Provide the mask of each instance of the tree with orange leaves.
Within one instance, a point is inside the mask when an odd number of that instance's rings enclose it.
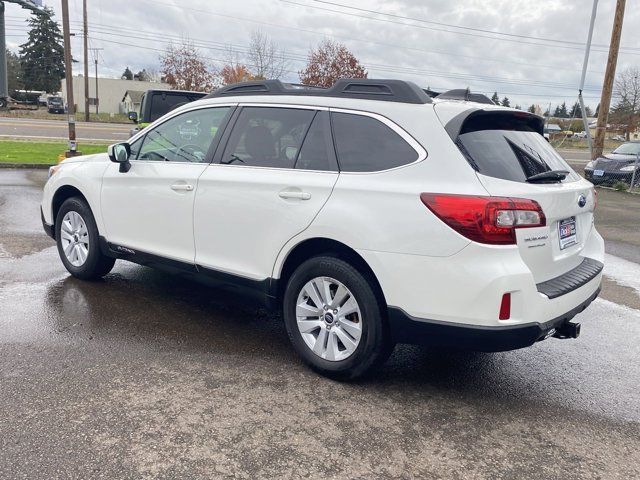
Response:
[[[327,88],[331,87],[339,78],[367,78],[367,73],[365,69],[354,55],[342,44],[329,40],[325,40],[315,49],[310,51],[307,65],[303,70],[299,72],[301,83],[308,85]]]

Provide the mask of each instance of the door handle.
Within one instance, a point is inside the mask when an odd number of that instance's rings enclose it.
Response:
[[[171,189],[175,191],[193,191],[194,187],[192,185],[188,184],[181,183],[177,183],[172,185],[171,184]]]
[[[279,197],[285,199],[293,199],[308,200],[311,198],[311,194],[306,192],[290,190],[284,190],[278,193]]]

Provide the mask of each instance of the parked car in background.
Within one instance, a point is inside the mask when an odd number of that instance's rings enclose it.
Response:
[[[627,140],[626,139],[623,135],[616,135],[612,137],[612,140],[619,141],[623,142]]]
[[[585,178],[595,184],[612,184],[619,181],[630,184],[632,180],[633,174],[637,167],[638,163],[638,155],[640,155],[640,141],[631,141],[622,144],[609,154],[600,157],[590,162],[584,168]],[[634,184],[640,184],[640,171],[636,172]]]
[[[269,80],[226,86],[203,99],[177,108],[123,143],[112,145],[107,153],[68,159],[51,169],[44,191],[41,214],[44,230],[56,240],[61,261],[71,274],[83,280],[105,276],[119,259],[181,271],[280,310],[292,345],[307,364],[325,375],[346,379],[357,377],[383,363],[397,343],[416,343],[484,351],[502,351],[526,347],[548,338],[577,338],[581,326],[570,321],[599,295],[605,246],[592,221],[596,204],[594,186],[575,173],[543,137],[543,118],[529,113],[449,95],[432,99],[414,83],[396,80],[341,79],[330,89],[304,88]]]
[[[65,113],[65,106],[63,98],[59,96],[49,96],[47,100],[47,109],[49,113],[60,114]]]
[[[587,133],[584,131],[580,131],[582,132],[577,132],[573,134],[573,138],[583,139],[587,137]]]
[[[201,92],[174,90],[148,90],[143,96],[141,101],[140,112],[133,111],[128,113],[129,119],[138,125],[130,131],[131,137],[139,131],[169,112],[181,106],[204,97],[207,93]]]

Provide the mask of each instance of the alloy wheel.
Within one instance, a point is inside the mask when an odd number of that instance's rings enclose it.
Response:
[[[90,250],[88,230],[85,222],[81,215],[74,211],[68,211],[63,218],[60,231],[60,239],[62,248],[66,258],[74,267],[81,267],[86,261]]]
[[[329,361],[339,361],[347,359],[357,350],[362,334],[362,315],[357,300],[345,285],[331,277],[315,277],[304,285],[298,295],[296,305],[296,320],[299,331],[306,345],[318,356]]]

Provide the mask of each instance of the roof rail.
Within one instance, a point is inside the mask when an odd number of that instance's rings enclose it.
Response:
[[[485,95],[476,93],[472,93],[469,89],[454,89],[440,94],[435,97],[439,99],[458,100],[468,101],[477,103],[494,105],[494,102],[490,98]]]
[[[354,98],[416,104],[424,104],[433,102],[429,96],[413,82],[398,80],[354,79],[340,79],[329,89],[304,85],[284,83],[278,80],[251,81],[234,84],[223,87],[206,96],[205,98],[216,98],[228,96],[261,95],[322,96],[344,98]]]

